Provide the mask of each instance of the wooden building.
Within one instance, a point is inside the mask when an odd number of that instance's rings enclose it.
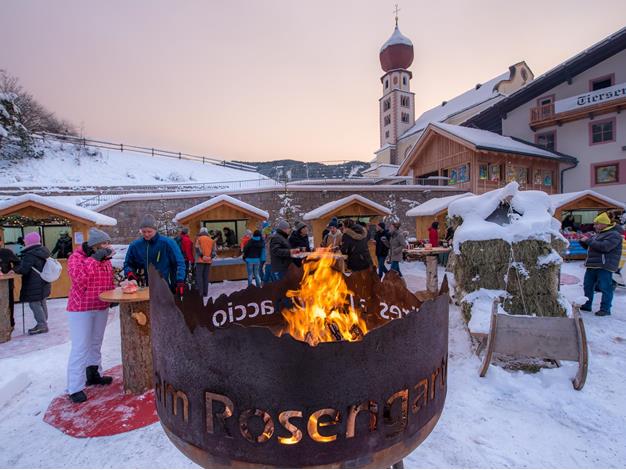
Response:
[[[434,221],[439,222],[439,239],[445,238],[447,227],[447,217],[449,204],[458,199],[473,195],[472,193],[465,193],[439,198],[433,198],[413,208],[406,212],[406,217],[415,217],[416,223],[416,238],[428,240],[428,229]]]
[[[560,192],[560,170],[573,166],[576,162],[575,158],[548,150],[532,144],[483,130],[442,123],[430,123],[398,170],[398,176],[411,176],[416,180],[431,177],[441,178],[444,184],[453,185],[460,189],[479,194],[502,187],[512,181],[517,181],[523,190],[539,190],[552,194]]]
[[[572,214],[577,223],[591,223],[598,213],[609,211],[622,213],[626,208],[626,204],[601,194],[592,190],[586,190],[582,191],[551,195],[555,210],[554,217],[561,221],[568,214]]]
[[[364,222],[368,225],[370,233],[373,233],[373,226],[379,222],[386,216],[391,215],[391,211],[387,208],[375,202],[357,194],[356,194],[325,204],[312,211],[304,215],[303,219],[311,223],[314,240],[314,246],[319,247],[322,242],[322,234],[332,219],[336,218],[340,221],[347,219]],[[370,239],[370,251],[374,263],[376,263],[375,248],[375,243]]]
[[[228,227],[235,233],[236,241],[240,243],[247,229],[253,231],[260,228],[262,222],[269,218],[269,214],[265,211],[227,195],[219,195],[177,214],[174,218],[174,222],[189,228],[189,235],[194,242],[201,227],[205,227],[209,230],[223,232],[224,227]],[[210,273],[210,281],[238,280],[247,278],[245,263],[241,257],[241,251],[238,246],[229,246],[224,245],[218,246],[217,257],[213,262]]]
[[[66,232],[71,236],[74,249],[88,239],[88,232],[90,227],[114,226],[118,223],[115,219],[78,206],[62,203],[52,199],[33,194],[25,194],[0,203],[0,237],[6,247],[18,253],[23,249],[17,242],[27,234],[33,232],[40,233],[42,244],[52,251],[61,232]],[[67,297],[71,283],[66,268],[67,259],[58,259],[63,267],[61,277],[52,284],[51,298]],[[14,284],[18,293],[21,283],[19,277]]]

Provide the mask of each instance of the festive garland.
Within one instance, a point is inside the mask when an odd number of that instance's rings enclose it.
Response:
[[[62,217],[52,216],[41,218],[33,218],[21,215],[14,214],[0,217],[0,225],[10,227],[24,227],[29,226],[52,225],[72,225],[69,220]]]

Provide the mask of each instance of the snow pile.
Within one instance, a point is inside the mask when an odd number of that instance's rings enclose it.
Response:
[[[528,239],[545,241],[549,243],[553,237],[566,241],[559,232],[560,222],[552,216],[553,212],[552,204],[547,194],[540,191],[519,191],[519,186],[517,182],[511,182],[502,188],[477,196],[471,196],[453,201],[448,208],[449,217],[460,217],[463,221],[455,232],[453,246],[456,254],[460,254],[460,244],[470,240],[481,241],[499,239],[512,243]],[[509,201],[512,211],[509,224],[502,225],[486,220],[504,201]]]
[[[543,266],[553,264],[559,265],[563,263],[563,258],[553,249],[550,253],[544,256],[539,257],[537,261],[537,266]]]
[[[468,326],[470,332],[476,334],[489,334],[490,325],[494,299],[506,299],[509,295],[505,290],[495,290],[482,288],[464,296],[462,303],[468,304],[471,308],[471,317]],[[505,313],[499,303],[498,308],[498,313]]]
[[[55,141],[37,142],[36,150],[41,151],[42,157],[0,162],[0,186],[19,187],[80,186],[141,185],[212,183],[224,183],[225,188],[229,187],[227,183],[237,181],[269,180],[258,173],[190,160],[163,157],[127,151],[105,149],[101,150],[65,142]]]

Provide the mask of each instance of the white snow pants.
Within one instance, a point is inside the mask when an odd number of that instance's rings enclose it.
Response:
[[[72,394],[84,389],[86,380],[86,370],[87,366],[98,365],[100,371],[101,361],[101,348],[108,315],[108,309],[97,310],[78,312],[67,312],[70,332],[71,346],[71,350],[68,363],[67,378],[67,393]]]

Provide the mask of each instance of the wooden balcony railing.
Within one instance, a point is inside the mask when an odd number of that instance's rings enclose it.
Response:
[[[530,110],[530,119],[529,124],[532,130],[558,125],[569,122],[615,112],[619,112],[626,108],[626,96],[611,100],[579,107],[561,112],[555,112],[555,104],[551,103],[532,108]]]
[[[553,118],[555,114],[555,110],[554,103],[551,103],[543,105],[530,109],[531,113],[530,120],[531,124],[548,119]]]

